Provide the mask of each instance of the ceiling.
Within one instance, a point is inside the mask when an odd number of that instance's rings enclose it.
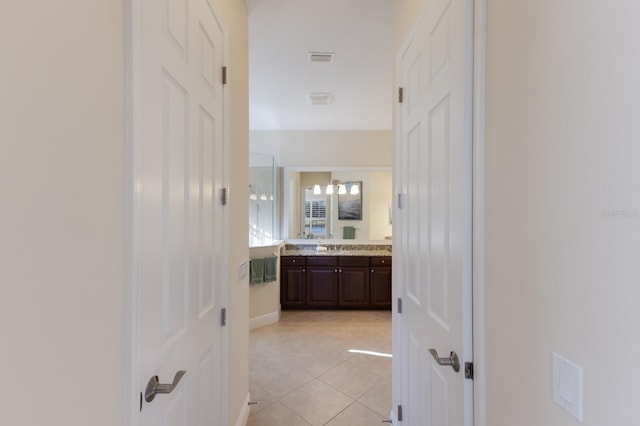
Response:
[[[390,130],[392,125],[392,65],[391,0],[245,0],[249,13],[250,130]],[[328,105],[310,106],[307,99],[310,93],[329,93],[332,99]],[[329,52],[335,54],[331,63],[314,63],[309,60],[309,52]]]

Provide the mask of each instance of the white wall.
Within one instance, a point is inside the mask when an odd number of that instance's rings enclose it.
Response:
[[[557,1],[517,2],[502,0],[489,0],[486,166],[486,260],[488,425],[572,425],[577,423],[551,401],[551,351],[555,351],[585,368],[585,426],[640,424],[638,389],[640,346],[637,327],[640,323],[638,269],[640,262],[640,212],[631,217],[607,217],[606,212],[615,209],[639,209],[640,155],[640,56],[638,52],[640,4],[635,0],[611,2]]]
[[[123,2],[110,0],[78,1],[70,0],[27,2],[16,0],[3,0],[0,10],[0,166],[0,357],[2,364],[2,385],[0,389],[0,424],[27,426],[53,425],[78,426],[120,425],[123,420],[125,236],[124,69]]]
[[[488,14],[486,170],[486,292],[487,426],[573,425],[578,423],[552,402],[551,354],[554,350],[585,368],[584,424],[590,426],[639,424],[638,384],[640,350],[637,327],[640,322],[638,272],[640,261],[640,202],[638,196],[640,145],[640,57],[638,51],[640,5],[637,1],[597,2],[544,0],[533,2],[488,0]],[[394,3],[394,45],[396,54],[426,0],[402,0]]]
[[[250,138],[251,150],[258,152],[270,154],[275,156],[279,166],[285,167],[330,166],[340,167],[371,166],[391,166],[393,157],[393,135],[391,131],[250,131]]]

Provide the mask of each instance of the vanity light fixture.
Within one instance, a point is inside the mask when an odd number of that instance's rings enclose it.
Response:
[[[327,185],[325,191],[326,195],[334,195],[334,187],[338,186],[338,194],[343,195],[348,193],[352,195],[356,195],[360,193],[359,186],[358,184],[354,182],[350,184],[350,188],[348,192],[347,189],[346,184],[338,180],[331,180]],[[323,193],[319,184],[315,184],[313,188],[313,195],[319,195]]]

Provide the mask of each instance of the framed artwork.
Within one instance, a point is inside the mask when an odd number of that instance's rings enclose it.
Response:
[[[338,194],[338,220],[362,220],[362,183],[360,180],[355,182],[345,182],[346,194]],[[357,194],[352,194],[351,189],[354,185],[358,186]]]

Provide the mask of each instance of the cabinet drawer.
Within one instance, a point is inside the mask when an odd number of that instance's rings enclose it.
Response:
[[[339,258],[339,265],[342,266],[369,266],[369,258],[365,256],[344,256]]]
[[[370,260],[370,266],[378,266],[391,267],[392,265],[392,257],[390,256],[377,256],[375,257],[371,257]]]
[[[306,257],[302,256],[285,256],[281,257],[281,265],[286,266],[305,266],[306,264]]]
[[[334,256],[308,256],[307,259],[307,265],[312,266],[338,266],[338,258]]]

